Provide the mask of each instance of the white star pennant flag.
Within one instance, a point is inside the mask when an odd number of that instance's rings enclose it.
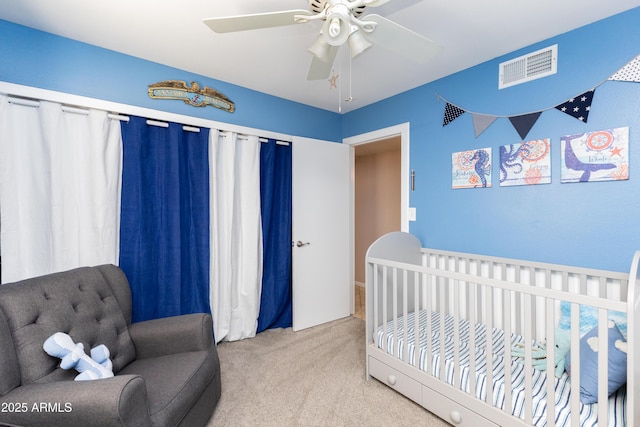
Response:
[[[640,55],[632,60],[614,74],[610,76],[608,80],[618,81],[635,82],[637,83],[640,82]]]

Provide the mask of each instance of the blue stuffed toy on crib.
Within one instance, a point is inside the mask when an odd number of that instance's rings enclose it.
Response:
[[[555,345],[554,358],[555,376],[560,378],[565,370],[566,356],[570,349],[570,336],[569,331],[558,328],[555,329]],[[547,367],[547,352],[546,343],[535,343],[532,347],[532,363],[534,368],[541,371],[545,371]],[[512,350],[512,355],[517,358],[525,358],[524,345],[523,343],[517,343]]]
[[[90,380],[113,377],[112,366],[109,349],[103,343],[91,349],[91,358],[86,354],[82,343],[74,343],[71,337],[67,333],[58,332],[49,337],[43,344],[43,348],[46,353],[50,355],[61,359],[60,368],[67,370],[74,368],[81,373],[74,378],[77,381]]]

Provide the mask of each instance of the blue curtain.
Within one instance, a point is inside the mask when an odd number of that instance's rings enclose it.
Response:
[[[137,321],[198,312],[210,312],[209,301],[209,198],[208,129],[202,129],[199,133],[184,131],[182,125],[170,123],[168,128],[147,125],[145,118],[130,117],[129,123],[122,122],[123,152],[123,166],[121,208],[120,265],[131,284],[133,308],[133,321]]]
[[[272,328],[287,327],[292,325],[291,263],[291,232],[292,210],[291,200],[292,188],[292,149],[290,145],[280,145],[271,139],[266,143],[261,144],[260,161],[261,191],[261,206],[263,241],[263,274],[261,300],[257,332]]]

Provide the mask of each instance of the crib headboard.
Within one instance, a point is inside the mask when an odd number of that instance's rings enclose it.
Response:
[[[366,255],[366,259],[383,259],[400,263],[418,265],[422,264],[421,243],[415,236],[405,232],[391,232],[377,239],[369,248]],[[377,321],[387,321],[391,319],[394,312],[402,311],[402,304],[405,299],[410,301],[414,298],[413,287],[409,287],[406,293],[401,290],[395,294],[390,286],[386,296],[381,295],[377,296],[378,313],[386,313],[386,319],[377,319]],[[368,262],[365,273],[367,283],[373,283],[373,281],[382,281],[382,276],[386,274],[388,281],[393,282],[391,270],[383,269],[377,270]],[[370,292],[366,292],[366,307],[374,307],[374,295]],[[369,309],[366,314],[368,324],[373,324],[373,313]],[[367,327],[367,342],[370,342],[372,331]],[[414,278],[408,278],[411,283]]]
[[[402,232],[391,232],[377,239],[369,248],[366,254],[366,258],[378,258],[417,265],[421,264],[422,259],[421,252],[421,243],[416,237],[408,233]]]

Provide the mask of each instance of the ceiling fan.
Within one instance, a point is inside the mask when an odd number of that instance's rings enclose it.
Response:
[[[314,21],[323,21],[322,28],[318,37],[309,50],[313,56],[307,79],[316,80],[328,78],[340,46],[347,42],[352,59],[365,51],[374,44],[382,46],[418,63],[425,63],[442,50],[441,46],[413,31],[379,15],[371,14],[360,18],[366,8],[381,6],[390,0],[309,0],[309,10],[299,9],[204,19],[204,23],[217,33],[224,33],[283,26]]]

